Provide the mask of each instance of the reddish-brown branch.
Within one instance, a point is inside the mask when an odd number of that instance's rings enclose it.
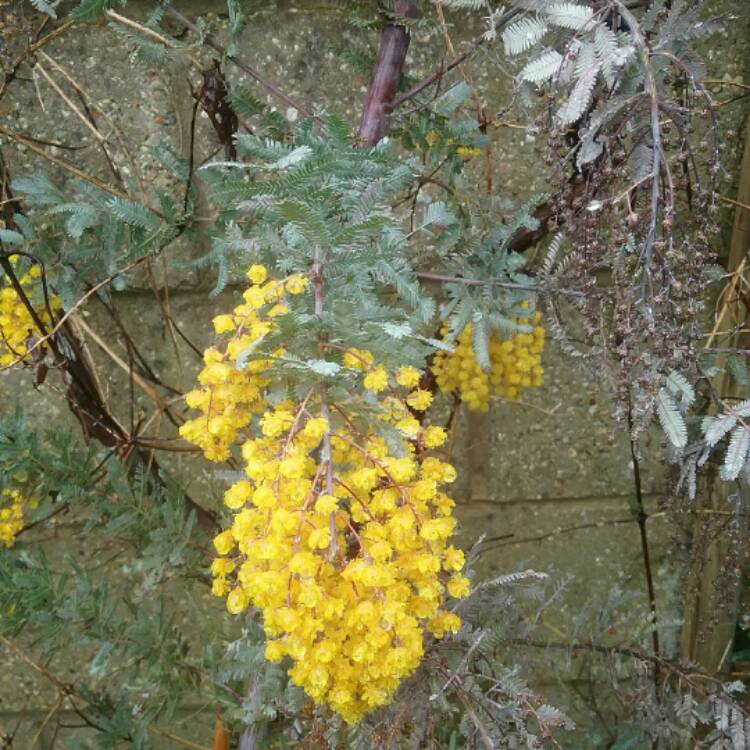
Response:
[[[417,14],[416,4],[410,0],[396,0],[393,19],[389,20],[381,34],[377,57],[370,80],[357,137],[362,146],[373,146],[379,142],[389,129],[389,120],[410,41],[410,36],[406,27],[396,21],[400,18],[414,18]]]
[[[444,75],[460,65],[466,60],[484,44],[488,41],[489,37],[483,34],[471,41],[466,49],[448,61],[441,64],[438,68],[407,91],[400,94],[392,101],[392,108],[395,109],[407,101],[412,99],[431,85],[441,80]],[[520,13],[520,9],[512,9],[501,16],[494,25],[495,34],[503,28]]]

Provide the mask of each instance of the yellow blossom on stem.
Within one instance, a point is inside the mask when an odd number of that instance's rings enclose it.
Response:
[[[7,276],[0,271],[0,367],[8,367],[17,360],[22,360],[27,355],[29,346],[40,334],[35,321],[31,313]],[[35,314],[47,328],[53,327],[50,313],[44,301],[35,302],[41,290],[41,272],[39,266],[33,264],[26,273],[20,271],[17,257],[11,257],[10,262],[17,274],[17,280],[26,298],[31,302]],[[58,297],[50,295],[49,304],[54,314],[62,305]]]
[[[36,500],[25,496],[20,490],[5,486],[0,492],[0,543],[7,547],[12,547],[16,536],[24,527],[24,506],[31,507],[36,507]]]
[[[326,402],[324,390],[314,385],[300,402],[268,403],[270,380],[265,373],[269,360],[253,360],[253,368],[236,369],[238,352],[262,338],[275,323],[268,319],[281,293],[298,294],[307,286],[307,277],[296,275],[281,285],[263,278],[263,296],[244,294],[245,305],[235,308],[227,347],[206,350],[199,388],[186,397],[187,403],[204,414],[182,425],[181,434],[199,445],[210,460],[226,460],[234,443],[239,442],[245,475],[224,492],[224,501],[233,513],[232,525],[213,538],[217,556],[211,565],[213,594],[226,598],[227,609],[235,614],[253,606],[262,612],[268,661],[287,663],[290,678],[317,703],[326,703],[350,724],[390,701],[402,680],[416,670],[423,656],[425,630],[440,638],[457,631],[461,620],[446,609],[446,598],[468,595],[469,581],[461,575],[463,554],[447,542],[454,530],[453,502],[441,489],[456,478],[453,466],[423,451],[440,445],[446,438],[443,428],[421,424],[408,409],[423,410],[429,406],[430,393],[417,389],[420,371],[406,366],[391,372],[368,352],[351,348],[334,354],[358,378],[358,391],[388,392],[366,407],[377,414],[368,423],[357,410],[356,389],[348,406]],[[377,431],[384,423],[402,437],[387,442]]]
[[[457,338],[452,352],[438,351],[432,367],[439,389],[445,393],[456,393],[471,411],[488,411],[491,392],[509,401],[516,400],[524,388],[540,387],[542,381],[543,369],[541,365],[541,355],[544,347],[545,329],[539,324],[541,316],[536,312],[531,318],[519,317],[516,322],[532,326],[531,332],[516,334],[503,341],[496,332],[490,336],[489,349],[491,367],[489,372],[484,372],[475,358],[472,342],[472,324],[467,325]],[[445,326],[442,333],[445,337],[449,331]]]
[[[247,277],[253,284],[258,285],[263,284],[266,280],[268,275],[267,270],[262,264],[252,264],[246,273]]]

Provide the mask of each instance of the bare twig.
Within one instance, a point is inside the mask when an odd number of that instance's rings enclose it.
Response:
[[[160,34],[156,31],[118,13],[110,9],[106,9],[104,12],[106,16],[116,22],[129,27],[169,48],[176,49],[180,46],[172,40]]]
[[[460,65],[488,41],[488,36],[483,34],[473,40],[465,51],[459,54],[449,61],[443,64],[432,73],[408,90],[394,98],[392,105],[393,111],[407,101],[411,100],[425,89],[442,78],[448,72]],[[512,9],[501,16],[494,24],[494,32],[498,31],[504,27],[522,11],[518,9]]]
[[[243,71],[276,97],[292,108],[309,117],[312,113],[304,106],[299,103],[262,75],[254,68],[236,56],[227,54],[226,49],[212,38],[209,34],[203,37],[203,44],[219,53]],[[194,33],[201,34],[200,28],[192,21],[171,5],[165,7],[166,14]]]
[[[128,199],[128,194],[109,185],[98,178],[83,171],[63,160],[49,153],[35,144],[30,138],[22,134],[0,125],[0,133],[29,149],[29,150],[51,162],[65,171],[105,192],[118,197]]]

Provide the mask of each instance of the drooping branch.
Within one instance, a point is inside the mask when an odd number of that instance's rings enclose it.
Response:
[[[37,330],[37,335],[45,341],[52,353],[54,366],[64,372],[67,386],[66,397],[70,409],[77,419],[87,440],[92,438],[113,451],[120,459],[132,465],[145,465],[157,481],[161,481],[159,467],[150,450],[140,448],[108,408],[84,356],[83,347],[69,321],[51,319],[49,330],[34,308],[20,284],[10,260],[11,254],[5,253],[0,246],[0,266],[18,295],[20,303],[26,306]],[[12,229],[16,228],[14,216],[22,211],[11,190],[9,173],[0,153],[0,204],[5,227]],[[186,496],[187,507],[196,513],[198,523],[207,533],[216,529],[216,522],[212,515]],[[35,358],[43,355],[43,348],[37,348]],[[135,464],[128,462],[132,455],[138,459]]]

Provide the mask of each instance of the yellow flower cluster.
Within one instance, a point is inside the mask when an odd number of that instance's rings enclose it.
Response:
[[[17,489],[6,487],[0,490],[0,542],[7,548],[11,547],[17,534],[24,526],[24,505],[32,508],[37,506],[37,501],[32,498],[27,498]]]
[[[203,412],[204,416],[185,422],[180,429],[181,435],[201,448],[208,460],[221,461],[229,458],[231,446],[242,429],[248,427],[254,414],[261,412],[265,405],[263,390],[270,382],[263,374],[270,360],[251,360],[242,368],[237,367],[238,360],[254,350],[272,330],[274,317],[287,313],[288,309],[284,302],[285,294],[301,294],[307,287],[308,279],[299,275],[290,276],[286,281],[268,280],[265,266],[253,265],[247,273],[252,285],[243,294],[243,303],[234,308],[232,313],[215,317],[213,323],[217,334],[234,333],[224,352],[212,346],[204,352],[204,367],[198,379],[202,387],[186,394],[187,405]],[[283,349],[276,349],[271,357],[283,356]]]
[[[5,367],[27,354],[27,343],[30,336],[34,333],[36,326],[29,312],[6,277],[2,276],[0,280],[0,367]],[[40,280],[40,268],[34,264],[25,274],[21,275],[18,279],[26,294],[30,297],[33,286]],[[45,307],[41,305],[36,308],[36,312],[44,323],[50,327],[51,322],[49,315]],[[58,298],[51,298],[51,305],[55,308],[59,306]],[[11,262],[16,265],[14,258]]]
[[[489,373],[483,371],[476,359],[472,344],[472,325],[468,324],[457,338],[452,352],[439,351],[434,358],[433,370],[439,389],[445,393],[456,393],[471,411],[488,411],[491,391],[509,401],[517,400],[523,388],[539,387],[542,382],[543,369],[541,365],[541,354],[544,348],[545,330],[540,324],[540,313],[536,313],[530,318],[516,318],[518,323],[529,323],[534,327],[530,333],[520,333],[504,340],[496,333],[491,334],[489,345],[491,368]],[[449,331],[445,326],[441,333],[445,337]]]
[[[461,145],[456,146],[456,153],[458,156],[471,157],[476,156],[481,154],[481,149],[475,146]],[[440,140],[440,136],[439,132],[435,130],[431,130],[425,137],[426,144],[431,148]],[[452,137],[444,140],[444,144],[449,146],[453,145],[457,142]]]
[[[329,401],[322,386],[314,383],[301,401],[270,404],[265,398],[264,359],[239,372],[233,366],[237,353],[258,339],[282,301],[278,295],[303,290],[299,281],[255,283],[244,296],[263,293],[264,305],[232,314],[233,335],[223,354],[212,348],[201,377],[202,389],[191,399],[206,415],[183,426],[182,434],[198,443],[210,458],[219,459],[255,413],[254,434],[240,443],[246,477],[227,488],[223,501],[234,513],[232,526],[213,539],[219,556],[212,564],[214,594],[226,597],[228,610],[236,614],[253,605],[262,611],[267,640],[265,654],[271,662],[291,659],[290,677],[318,703],[327,703],[350,724],[357,721],[367,712],[390,701],[401,680],[415,671],[423,656],[424,629],[439,637],[458,630],[461,620],[445,607],[446,596],[463,597],[469,593],[469,581],[461,574],[465,555],[448,542],[456,523],[452,515],[453,502],[440,487],[455,480],[455,468],[426,451],[440,446],[448,437],[441,427],[424,425],[414,414],[428,408],[432,395],[418,388],[421,372],[409,366],[392,372],[374,363],[371,353],[353,348],[337,351],[341,363],[379,401],[378,419],[395,437],[387,443],[355,407]]]

